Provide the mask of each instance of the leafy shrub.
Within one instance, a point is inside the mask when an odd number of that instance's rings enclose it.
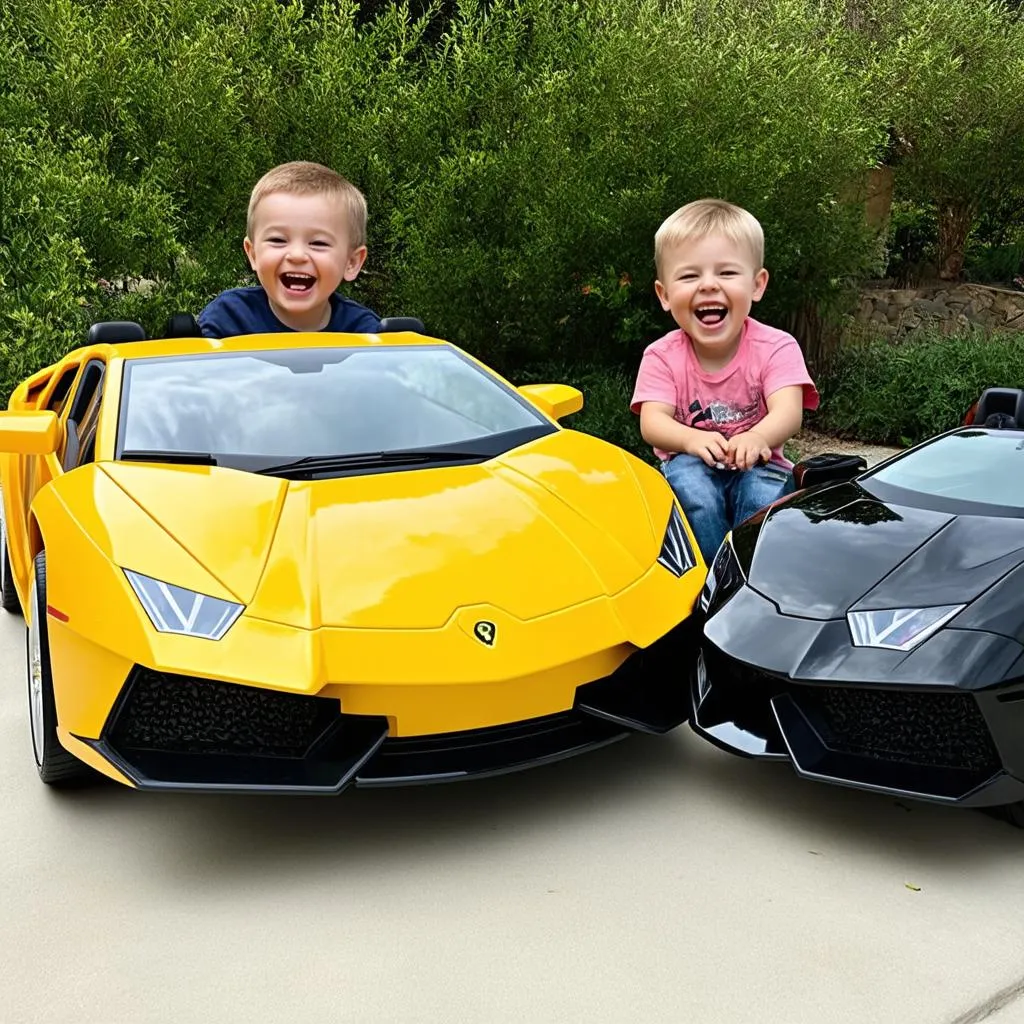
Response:
[[[704,195],[721,195],[748,206],[765,224],[773,282],[763,309],[767,317],[832,297],[844,277],[864,271],[874,256],[857,207],[836,201],[843,187],[872,163],[883,136],[862,85],[848,73],[836,21],[818,5],[788,0],[755,7],[727,0],[710,5],[692,0],[556,5],[525,0],[496,5],[484,23],[467,6],[430,70],[432,88],[422,96],[444,107],[444,133],[430,148],[437,166],[412,189],[396,226],[394,285],[400,307],[418,311],[461,343],[514,360],[551,356],[631,362],[665,322],[653,299],[653,233],[662,219],[679,205]],[[603,287],[626,277],[630,288]]]
[[[765,223],[772,280],[765,316],[824,301],[872,259],[856,207],[835,198],[875,157],[882,130],[865,89],[847,70],[841,0],[774,0],[753,10],[740,0],[595,0],[586,4],[549,4],[542,0],[479,0],[362,4],[346,0],[0,0],[0,80],[5,148],[0,175],[13,198],[0,209],[4,239],[18,239],[19,285],[2,299],[9,339],[36,366],[79,337],[90,318],[130,316],[157,333],[169,311],[198,309],[220,289],[251,279],[240,248],[249,189],[262,171],[283,160],[305,158],[334,165],[364,188],[370,204],[370,259],[352,293],[383,313],[419,315],[430,329],[507,365],[550,358],[634,364],[642,345],[668,325],[653,299],[652,235],[662,217],[691,198],[714,193],[748,205]],[[142,278],[153,283],[140,292],[117,284]]]
[[[1024,387],[1024,334],[988,335],[978,330],[958,335],[937,336],[926,334],[898,343],[876,338],[845,344],[817,380],[822,399],[820,412],[814,417],[814,425],[839,435],[882,444],[911,444],[959,424],[973,402],[986,387]]]
[[[120,263],[129,272],[151,259],[170,261],[177,252],[166,195],[144,181],[134,184],[116,181],[104,164],[102,149],[94,138],[66,135],[60,148],[35,127],[11,128],[4,115],[6,97],[0,96],[0,260],[0,389],[5,397],[21,379],[84,341],[87,326],[94,318],[91,304],[98,292],[96,262],[112,246],[123,246],[131,255]]]
[[[643,346],[670,325],[653,297],[652,233],[671,210],[702,195],[720,195],[749,207],[765,225],[771,285],[757,315],[783,326],[815,323],[842,301],[847,281],[876,267],[879,252],[850,189],[880,157],[901,87],[922,96],[908,72],[920,58],[922,80],[947,81],[949,25],[933,0],[908,1],[893,34],[877,12],[899,0],[610,0],[555,4],[540,0],[244,0],[0,0],[0,327],[0,390],[79,340],[89,320],[127,317],[158,333],[169,312],[198,309],[222,288],[252,280],[240,248],[249,190],[262,171],[283,160],[312,158],[337,167],[365,190],[370,205],[370,261],[350,292],[382,313],[418,315],[427,327],[511,371],[543,361],[634,370]],[[977,145],[989,146],[1015,114],[999,105],[1003,122],[984,118]],[[979,173],[915,142],[951,175]],[[932,51],[925,46],[929,26],[943,29]],[[957,9],[984,6],[983,0],[956,0]],[[985,55],[986,82],[998,78]]]

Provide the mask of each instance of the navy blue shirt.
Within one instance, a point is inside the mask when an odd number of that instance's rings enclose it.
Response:
[[[200,314],[199,323],[203,336],[221,338],[250,334],[295,332],[279,320],[272,311],[266,292],[260,285],[226,290],[211,301]],[[330,320],[323,330],[331,332],[356,333],[379,333],[381,321],[370,309],[337,293],[330,296],[331,313]]]

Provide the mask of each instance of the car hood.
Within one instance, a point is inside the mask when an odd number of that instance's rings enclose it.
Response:
[[[751,588],[773,601],[783,613],[813,619],[838,619],[851,609],[907,608],[970,603],[1024,561],[1024,519],[980,516],[957,516],[924,508],[882,502],[856,484],[842,484],[799,496],[777,507],[763,520],[747,573]]]
[[[424,629],[441,628],[459,607],[494,606],[520,619],[533,618],[624,589],[651,566],[659,551],[671,503],[669,489],[644,486],[630,456],[605,442],[562,430],[483,464],[358,475],[315,481],[291,481],[216,467],[101,463],[105,476],[246,608],[248,615],[306,628],[329,626]],[[144,544],[128,554],[129,542],[108,529],[118,564],[173,582],[171,569],[147,566]]]

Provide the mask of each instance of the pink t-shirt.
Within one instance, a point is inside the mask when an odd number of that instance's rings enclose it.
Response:
[[[670,332],[646,348],[640,366],[630,408],[636,414],[644,402],[657,402],[674,406],[676,421],[695,428],[717,431],[727,438],[752,428],[767,414],[766,397],[783,387],[799,385],[803,387],[805,409],[814,410],[819,404],[819,395],[807,369],[799,344],[793,336],[748,317],[745,321],[739,347],[732,360],[721,370],[710,374],[701,368],[688,337],[680,328]],[[772,461],[788,469],[792,467],[781,446],[773,450]],[[671,454],[655,448],[656,456],[664,461]]]

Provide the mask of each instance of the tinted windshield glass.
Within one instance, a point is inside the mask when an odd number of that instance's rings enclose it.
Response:
[[[937,498],[1012,508],[1024,509],[1024,432],[1005,430],[986,431],[981,429],[964,431],[942,437],[880,469],[861,480],[869,491],[875,483]]]
[[[471,441],[532,427],[542,434],[554,429],[524,400],[451,349],[435,346],[416,347],[301,349],[137,360],[126,362],[123,416],[118,450],[185,451],[283,458],[416,448]]]

